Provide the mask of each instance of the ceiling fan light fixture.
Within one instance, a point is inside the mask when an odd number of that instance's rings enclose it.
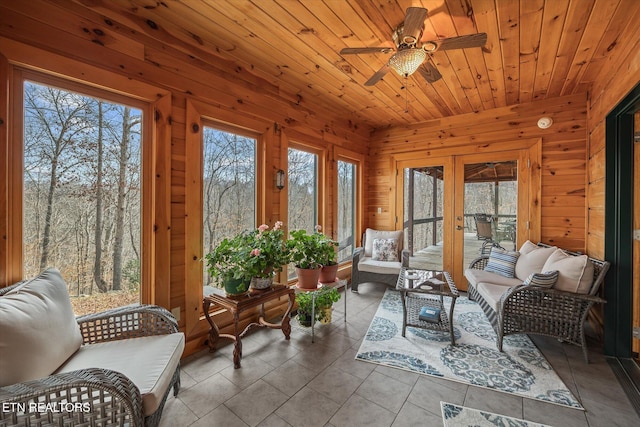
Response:
[[[400,76],[405,77],[413,74],[426,59],[426,53],[423,49],[415,48],[409,48],[398,51],[389,60],[388,65],[397,72]]]

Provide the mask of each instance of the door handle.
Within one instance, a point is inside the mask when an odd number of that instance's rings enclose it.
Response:
[[[463,226],[459,225],[457,225],[456,228],[456,230],[463,230],[464,228]]]

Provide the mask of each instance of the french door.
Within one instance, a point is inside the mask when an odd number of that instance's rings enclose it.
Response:
[[[469,155],[455,156],[455,187],[453,235],[453,266],[452,271],[455,283],[464,291],[467,287],[467,283],[462,274],[474,258],[483,254],[488,254],[493,246],[499,246],[508,250],[517,250],[526,239],[537,243],[540,237],[540,204],[535,202],[540,187],[539,168],[531,166],[538,164],[536,153],[528,149]],[[479,219],[485,219],[488,223],[488,234],[482,234],[478,225]]]
[[[460,154],[422,159],[397,160],[396,199],[396,229],[404,228],[406,248],[411,250],[411,266],[417,268],[442,269],[450,272],[459,290],[467,290],[467,282],[463,275],[471,260],[481,254],[484,245],[486,252],[495,243],[510,250],[517,248],[528,239],[536,243],[540,238],[540,141],[529,144],[528,148],[478,154]],[[474,217],[478,212],[487,215],[492,223],[491,239],[487,242],[479,237]]]

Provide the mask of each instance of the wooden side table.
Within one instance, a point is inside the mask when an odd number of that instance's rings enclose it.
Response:
[[[251,290],[248,294],[238,297],[230,298],[223,295],[213,294],[205,297],[203,301],[203,310],[210,327],[208,344],[211,352],[214,352],[218,341],[221,337],[232,339],[234,342],[233,360],[235,369],[241,368],[240,360],[242,356],[242,347],[241,340],[252,327],[266,327],[274,329],[282,329],[285,339],[289,340],[291,331],[290,320],[290,313],[295,299],[294,295],[295,291],[288,286],[280,284],[274,284],[270,289],[264,290]],[[217,326],[210,316],[209,312],[210,306],[215,303],[226,309],[233,315],[234,323],[234,334],[221,334]],[[287,309],[280,324],[268,323],[264,318],[264,304],[269,301],[276,299],[283,296],[288,296],[289,301]],[[260,315],[258,323],[254,322],[248,324],[244,330],[240,333],[239,326],[239,319],[242,312],[260,305]]]

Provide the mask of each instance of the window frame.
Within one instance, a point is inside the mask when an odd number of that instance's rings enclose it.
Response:
[[[2,164],[7,172],[5,181],[1,187],[6,203],[0,208],[7,219],[7,233],[6,246],[0,248],[0,252],[5,251],[6,255],[0,258],[0,269],[5,272],[0,278],[0,285],[8,285],[24,279],[23,264],[23,208],[24,116],[24,86],[26,81],[55,87],[112,102],[129,105],[142,111],[143,116],[141,146],[141,233],[140,237],[141,265],[140,302],[169,307],[169,283],[163,286],[155,285],[159,278],[169,275],[169,266],[160,267],[163,263],[155,263],[160,254],[169,253],[170,207],[169,199],[170,183],[170,133],[166,130],[169,123],[170,96],[166,92],[145,84],[139,84],[137,94],[117,89],[121,87],[132,88],[124,83],[126,79],[119,76],[103,80],[104,74],[97,73],[99,77],[92,80],[82,80],[68,76],[35,70],[17,65],[11,65],[8,74],[10,78],[8,110],[12,116],[7,138],[6,157]],[[77,64],[80,72],[97,76],[89,72],[92,67]],[[159,231],[158,226],[166,224],[166,232]]]
[[[190,164],[185,171],[185,224],[184,273],[185,333],[188,337],[209,329],[203,313],[203,271],[204,243],[202,226],[203,222],[203,164],[204,160],[203,149],[203,130],[205,125],[229,132],[233,132],[256,139],[256,187],[255,224],[266,221],[266,205],[273,197],[266,192],[266,179],[265,175],[268,145],[274,141],[275,133],[270,131],[265,124],[240,115],[225,116],[222,111],[211,105],[189,97],[186,101],[186,125],[184,160]],[[258,129],[267,129],[262,134]],[[239,123],[232,123],[232,118]],[[219,310],[216,306],[211,310]]]
[[[361,154],[339,147],[334,147],[334,160],[336,165],[335,170],[335,198],[333,205],[337,207],[338,197],[337,175],[338,173],[337,162],[341,161],[355,164],[356,168],[356,172],[355,177],[356,181],[354,185],[355,189],[354,202],[355,200],[354,213],[354,243],[353,241],[354,250],[359,246],[360,238],[363,232],[362,228],[364,211],[363,207],[364,195],[364,170],[365,156]],[[337,239],[338,223],[338,213],[336,208],[334,214],[333,223],[336,224],[335,231],[335,236]],[[351,265],[351,260],[345,260],[339,265]]]
[[[254,213],[253,226],[257,228],[262,217],[264,195],[260,194],[264,177],[260,174],[264,169],[264,145],[262,136],[257,132],[223,122],[218,121],[208,117],[203,116],[201,120],[202,124],[200,135],[200,157],[199,162],[200,176],[199,185],[200,197],[202,202],[200,211],[201,227],[204,223],[204,202],[203,185],[204,163],[204,128],[207,127],[217,130],[238,135],[255,140],[254,154],[255,176],[254,191],[255,195],[254,202]],[[202,246],[201,251],[204,257],[204,230],[201,231]],[[200,287],[204,299],[203,282]]]

